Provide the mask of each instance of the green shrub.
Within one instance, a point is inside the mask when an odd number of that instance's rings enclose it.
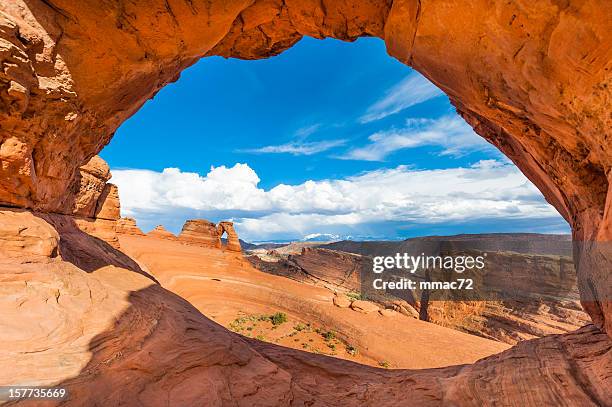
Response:
[[[328,331],[324,333],[323,336],[327,342],[328,341],[331,340],[335,338],[335,333],[332,331]]]
[[[357,292],[350,292],[346,294],[347,297],[352,300],[361,300],[365,299],[363,295],[362,297],[362,294]]]
[[[273,325],[279,325],[283,323],[287,322],[287,316],[286,314],[281,312],[278,312],[269,317]]]

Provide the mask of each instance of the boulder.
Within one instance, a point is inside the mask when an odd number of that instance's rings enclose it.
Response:
[[[334,296],[333,301],[334,305],[341,308],[347,308],[351,307],[351,302],[345,295],[341,294],[339,295]]]
[[[355,311],[367,314],[374,312],[376,312],[380,309],[379,306],[374,303],[368,301],[362,300],[356,300],[351,303],[350,307]]]
[[[56,231],[48,222],[32,213],[33,212],[5,209],[0,211],[0,262],[7,259],[16,258],[24,258],[35,257],[48,258],[57,256],[60,237]]]

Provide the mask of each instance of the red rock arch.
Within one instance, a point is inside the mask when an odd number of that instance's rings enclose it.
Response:
[[[361,36],[378,36],[386,42],[389,54],[422,73],[447,93],[460,115],[481,135],[507,155],[535,184],[571,225],[576,242],[612,241],[612,194],[609,187],[612,176],[611,34],[612,14],[606,0],[520,2],[473,0],[255,0],[165,0],[100,2],[92,0],[1,0],[0,5],[0,107],[0,203],[6,206],[33,208],[44,212],[71,212],[77,169],[108,143],[118,126],[164,85],[177,79],[180,72],[203,56],[215,55],[252,59],[274,56],[296,43],[303,35],[352,41]],[[584,304],[596,324],[612,332],[609,273],[612,264],[611,255],[590,244],[582,245],[575,252]]]

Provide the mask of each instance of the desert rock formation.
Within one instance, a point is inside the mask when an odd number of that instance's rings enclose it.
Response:
[[[584,326],[588,321],[588,317],[582,310],[578,301],[579,295],[572,263],[569,257],[557,255],[571,253],[571,242],[566,236],[542,235],[500,234],[494,239],[492,235],[469,235],[454,237],[427,237],[411,239],[405,242],[337,242],[318,247],[305,247],[300,254],[281,255],[278,249],[269,251],[265,254],[257,253],[246,258],[257,268],[268,273],[327,288],[340,294],[334,298],[335,305],[348,307],[357,296],[364,295],[384,308],[391,308],[401,313],[473,334],[513,344],[519,341],[557,333],[569,332]],[[479,248],[488,250],[486,277],[487,285],[503,286],[508,285],[505,281],[511,272],[514,281],[513,290],[534,296],[534,298],[513,298],[502,301],[491,298],[487,301],[447,301],[433,300],[423,305],[419,296],[400,299],[394,296],[386,297],[363,289],[360,274],[364,267],[372,267],[368,262],[371,255],[386,255],[397,252],[417,253],[421,250],[404,248],[412,242],[437,241],[445,239],[459,247]],[[500,249],[512,249],[526,252],[498,251]],[[358,302],[353,309],[364,310]],[[543,254],[527,254],[532,252],[547,253]]]
[[[193,220],[187,220],[184,225],[181,232],[178,237],[180,241],[190,244],[198,244],[207,247],[220,248],[224,248],[230,251],[241,252],[241,247],[238,236],[233,227],[233,222],[223,221],[216,225],[212,222],[202,219],[195,219]],[[227,235],[226,244],[223,244],[222,237],[225,232]]]
[[[610,102],[611,14],[605,0],[555,3],[474,2],[445,4],[410,0],[372,2],[367,0],[310,2],[302,1],[209,2],[205,8],[188,2],[172,5],[162,0],[125,7],[122,2],[110,3],[103,12],[93,3],[56,0],[51,7],[46,2],[17,0],[1,2],[2,76],[3,132],[1,136],[0,203],[51,212],[71,213],[73,199],[68,192],[77,190],[79,169],[109,141],[118,126],[164,85],[177,79],[181,71],[202,57],[215,55],[252,59],[274,56],[296,43],[304,35],[352,40],[364,35],[384,38],[390,55],[418,70],[444,91],[460,113],[476,132],[498,147],[529,177],[572,227],[574,239],[583,243],[576,252],[582,299],[595,324],[604,327],[612,305],[609,280],[610,248],[589,243],[612,241],[612,194],[610,190],[612,107]]]
[[[609,362],[610,340],[592,325],[573,333],[524,342],[513,348],[470,365],[418,370],[384,370],[252,340],[244,340],[203,316],[191,304],[160,286],[138,270],[137,264],[124,262],[119,252],[109,246],[103,247],[89,235],[70,230],[69,216],[53,215],[50,224],[27,219],[32,213],[16,212],[23,224],[57,229],[64,246],[35,262],[0,266],[3,279],[2,290],[8,294],[0,297],[0,343],[0,362],[13,368],[0,374],[0,383],[29,382],[66,387],[71,395],[66,405],[121,404],[138,402],[148,405],[211,405],[236,404],[266,406],[293,405],[363,405],[364,399],[381,406],[424,405],[481,405],[481,400],[502,398],[524,404],[541,405],[555,399],[560,405],[602,406],[610,393]],[[174,264],[173,259],[160,252],[158,244],[175,245],[169,252],[184,258],[184,254],[201,255],[201,248],[163,239],[123,235],[122,246],[142,251],[143,258]],[[391,324],[395,319],[336,308],[340,312],[351,312],[358,318],[377,318]],[[448,356],[472,349],[465,343],[460,347],[448,347]],[[161,263],[153,263],[161,279],[171,276]],[[82,259],[84,250],[90,255],[87,263],[70,264],[73,259]],[[264,291],[253,285],[249,295],[266,295]],[[198,279],[214,290],[218,281]],[[181,290],[190,290],[196,280],[187,280]],[[200,383],[214,379],[214,391]],[[28,288],[23,279],[39,281],[37,285]],[[221,267],[217,279],[225,279],[226,269]],[[246,275],[239,274],[234,284],[246,286],[240,282]],[[189,262],[194,269],[200,268],[200,262]],[[161,384],[151,385],[153,374]],[[219,257],[226,252],[210,249]],[[208,295],[191,301],[205,302]],[[37,330],[23,331],[24,324]],[[312,386],[313,376],[317,378],[317,386]],[[527,388],[538,391],[516,391]]]
[[[360,273],[364,263],[361,256],[349,253],[312,247],[303,247],[300,254],[283,255],[279,250],[272,250],[264,255],[256,254],[246,258],[257,268],[263,271],[293,279],[298,281],[307,282],[337,290],[359,292],[361,288],[360,283]]]
[[[116,227],[117,233],[124,234],[139,236],[143,236],[145,235],[139,227],[138,227],[134,218],[126,217],[122,217],[117,221],[117,225]]]
[[[503,288],[512,293],[509,297],[497,298],[488,292],[473,301],[461,301],[451,298],[446,301],[434,295],[427,304],[423,304],[417,292],[398,302],[375,293],[371,293],[376,302],[411,313],[410,305],[420,312],[420,318],[448,327],[513,344],[519,341],[552,334],[572,331],[588,323],[588,317],[582,310],[579,303],[579,293],[573,264],[571,258],[572,244],[568,235],[521,234],[475,234],[477,235],[435,236],[414,238],[399,242],[358,242],[344,241],[327,244],[315,250],[340,251],[363,255],[367,258],[396,253],[418,253],[443,247],[456,253],[477,256],[486,253],[486,266],[482,273],[471,273],[463,276],[478,279],[477,287]],[[321,268],[309,266],[310,273],[317,274]],[[361,291],[358,284],[349,289]],[[302,261],[303,266],[308,266],[308,262]]]
[[[232,222],[226,221],[221,221],[217,226],[217,232],[220,240],[222,238],[225,232],[226,236],[226,243],[225,248],[230,251],[241,252],[241,246],[238,235],[235,231]]]
[[[612,13],[606,0],[521,2],[510,1],[432,2],[412,0],[322,0],[188,1],[106,2],[104,8],[92,0],[0,0],[0,204],[10,208],[0,232],[1,240],[0,365],[9,366],[0,383],[64,384],[72,394],[69,405],[118,405],[133,401],[149,405],[364,405],[481,405],[484,400],[506,400],[513,404],[606,405],[611,393],[611,346],[612,326],[612,287],[610,283],[612,227],[611,47]],[[473,129],[501,150],[527,175],[572,227],[581,300],[595,324],[567,334],[522,342],[512,349],[469,365],[439,369],[386,371],[240,339],[204,317],[193,306],[155,283],[127,256],[111,245],[114,220],[104,219],[99,229],[95,219],[99,196],[112,201],[115,192],[98,181],[107,176],[92,159],[108,143],[118,127],[160,89],[203,56],[217,55],[253,59],[274,56],[296,43],[304,35],[352,40],[364,35],[384,38],[390,55],[415,68],[443,90]],[[102,216],[116,216],[111,202]],[[86,234],[75,224],[77,218],[89,228]],[[90,236],[103,228],[100,239]]]
[[[220,240],[216,225],[212,222],[201,219],[197,219],[193,220],[187,220],[183,226],[181,233],[179,234],[179,238],[181,241],[195,243],[210,247],[220,247]]]
[[[178,238],[172,233],[166,230],[163,225],[157,225],[153,230],[149,231],[146,235],[148,236],[160,238],[174,240]]]

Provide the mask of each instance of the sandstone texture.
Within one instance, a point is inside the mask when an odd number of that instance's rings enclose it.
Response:
[[[135,219],[127,217],[122,217],[117,221],[117,225],[116,227],[117,233],[121,234],[125,234],[139,236],[143,236],[145,235],[142,231],[137,225]]]
[[[68,214],[73,211],[81,167],[106,145],[119,125],[166,84],[177,79],[181,71],[205,55],[257,59],[275,55],[294,45],[304,35],[352,40],[364,35],[384,38],[390,55],[416,69],[441,88],[475,131],[500,149],[528,176],[571,225],[575,242],[583,242],[576,254],[582,299],[596,325],[605,329],[612,307],[608,269],[612,269],[609,247],[591,243],[612,241],[612,192],[609,187],[612,162],[610,129],[612,125],[610,96],[612,48],[609,43],[612,16],[605,0],[521,3],[512,1],[444,3],[411,0],[379,1],[362,0],[346,1],[209,1],[205,5],[159,0],[143,3],[110,2],[103,11],[92,1],[55,0],[52,6],[42,1],[3,1],[1,5],[2,76],[0,154],[0,204]],[[90,210],[90,206],[79,202],[79,210]]]
[[[222,221],[217,226],[217,232],[220,239],[223,239],[224,232],[226,235],[226,241],[225,248],[230,251],[241,252],[241,246],[238,235],[235,231],[232,222]]]
[[[559,333],[570,332],[583,326],[590,320],[580,306],[577,282],[571,258],[566,255],[571,254],[572,244],[569,236],[512,234],[494,236],[485,234],[444,237],[427,237],[411,239],[405,242],[338,242],[318,247],[303,247],[300,254],[283,255],[280,248],[263,254],[258,251],[247,258],[257,268],[265,272],[324,287],[339,293],[333,300],[337,306],[350,306],[350,300],[345,294],[357,294],[361,293],[384,308],[390,308],[402,314],[473,334],[511,344],[523,340]],[[462,301],[452,298],[441,298],[434,292],[430,301],[423,303],[420,296],[412,296],[410,292],[404,293],[408,298],[388,297],[376,292],[363,291],[359,276],[363,268],[371,269],[371,257],[375,255],[392,255],[397,252],[421,253],[420,242],[437,242],[442,240],[446,246],[452,246],[473,256],[485,253],[472,248],[488,250],[486,275],[470,273],[469,277],[479,280],[475,286],[500,286],[526,295],[513,295],[511,299],[497,300],[486,294],[476,301]],[[419,247],[410,245],[418,241]]]
[[[365,294],[386,307],[445,326],[512,344],[519,341],[556,333],[570,332],[586,324],[589,319],[580,306],[580,297],[577,278],[571,256],[573,247],[570,237],[566,235],[521,234],[476,234],[470,235],[418,237],[401,242],[337,242],[324,245],[324,249],[351,252],[363,256],[366,260],[374,256],[384,256],[396,253],[420,253],[424,251],[430,254],[451,250],[457,255],[477,256],[486,254],[486,268],[481,272],[470,272],[464,276],[475,279],[477,287],[487,287],[491,288],[473,301],[465,301],[457,298],[440,296],[435,291],[430,293],[428,301],[424,302],[421,293],[406,292],[402,299],[392,296],[388,298],[375,292]],[[497,298],[492,287],[504,289],[510,296]]]
[[[119,252],[107,247],[105,261],[96,241],[86,234],[76,236],[66,228],[69,217],[54,215],[49,223],[68,244],[79,246],[103,262],[90,273],[68,261],[49,260],[0,267],[3,283],[0,287],[5,295],[0,296],[0,361],[11,370],[0,373],[0,384],[24,382],[66,387],[71,395],[63,405],[201,405],[290,406],[294,405],[363,406],[365,401],[382,406],[482,405],[484,400],[510,400],[517,405],[546,405],[555,399],[555,405],[604,406],[611,390],[609,360],[612,344],[605,334],[591,325],[572,333],[523,342],[515,347],[472,364],[438,368],[386,370],[243,338],[226,330],[201,314],[192,303],[205,308],[207,301],[227,302],[276,299],[283,291],[286,299],[298,294],[297,306],[316,301],[311,290],[298,287],[301,283],[283,285],[260,281],[256,284],[243,284],[259,278],[269,279],[280,278],[241,268],[236,269],[235,279],[223,283],[228,269],[222,262],[237,262],[228,252],[180,244],[175,241],[145,237],[122,235],[122,246],[140,253],[140,260],[148,262],[159,279],[190,299],[190,303],[157,284],[150,276],[142,275],[135,264],[112,265],[107,263]],[[455,332],[465,340],[449,337],[445,328],[406,318],[419,326],[408,326],[402,340],[414,340],[414,346],[428,346],[427,340],[441,341],[439,354],[386,344],[385,352],[408,353],[406,360],[432,357],[465,357],[464,352],[481,352],[486,340]],[[333,307],[328,301],[327,306],[361,321],[374,317],[388,333],[387,324],[399,325],[396,319],[358,313]],[[206,280],[194,273],[207,255],[219,269],[209,269],[208,275],[222,281]],[[230,294],[227,299],[213,294],[218,283],[227,284],[222,291]],[[278,287],[274,294],[266,295],[262,287]],[[13,405],[42,405],[22,401]],[[23,281],[39,281],[31,288]],[[240,291],[227,290],[232,285]]]
[[[190,244],[198,244],[206,247],[223,248],[230,251],[241,252],[241,245],[238,236],[233,227],[233,223],[228,221],[223,221],[216,225],[212,222],[202,219],[186,220],[178,239],[181,241]],[[221,238],[226,234],[227,238]]]
[[[179,235],[179,240],[186,242],[201,244],[210,247],[220,247],[220,237],[216,225],[212,222],[201,219],[197,219],[193,220],[187,220],[183,226],[181,233]]]
[[[333,301],[334,305],[341,308],[350,308],[351,304],[351,301],[344,295],[338,295],[334,296]]]
[[[174,240],[178,238],[172,233],[166,230],[163,225],[157,225],[153,230],[149,231],[146,235],[149,236],[159,238]]]
[[[71,213],[77,216],[89,218],[96,217],[98,210],[104,203],[110,192],[107,182],[111,177],[110,169],[106,162],[98,156],[94,156],[84,165],[79,168],[79,172],[67,197],[68,199],[73,198],[72,209]]]
[[[333,292],[326,288],[264,273],[254,268],[234,252],[176,241],[125,235],[120,235],[120,242],[123,251],[135,260],[165,288],[186,299],[205,315],[218,323],[231,329],[235,320],[248,315],[269,315],[279,312],[286,313],[289,322],[278,325],[275,330],[259,337],[274,343],[274,335],[287,329],[289,333],[294,333],[294,326],[300,324],[304,327],[308,324],[322,332],[333,331],[335,337],[343,340],[359,350],[356,356],[348,354],[343,347],[337,346],[335,357],[343,357],[355,362],[379,367],[379,362],[387,360],[392,367],[421,368],[446,366],[450,364],[468,363],[508,348],[509,345],[478,337],[426,322],[400,316],[401,320],[394,322],[381,317],[377,312],[366,314],[347,308],[340,308],[333,305]],[[286,342],[280,341],[279,346],[293,347],[299,351],[305,351],[299,342],[294,346],[294,336],[288,336]],[[450,345],[454,342],[464,343],[463,350],[459,352]],[[432,343],[443,349],[428,353]],[[245,336],[252,331],[239,331]]]
[[[351,303],[350,308],[358,312],[364,313],[366,314],[379,311],[381,309],[376,304],[369,301],[360,300],[356,300]]]
[[[359,292],[361,288],[360,279],[361,268],[365,266],[364,260],[361,256],[345,252],[305,246],[307,247],[299,247],[299,251],[296,255],[292,248],[287,249],[281,248],[268,251],[264,256],[260,253],[247,257],[252,264],[263,271],[297,280],[327,287],[335,291],[344,292]],[[293,253],[287,255],[283,253]]]
[[[10,259],[22,259],[27,260],[30,256],[44,258],[56,257],[60,237],[54,228],[31,212],[12,210],[4,210],[0,212],[0,261],[6,261]]]
[[[595,406],[608,405],[612,391],[612,286],[610,282],[612,227],[612,97],[612,11],[607,0],[545,1],[303,0],[117,1],[29,0],[0,0],[0,205],[13,209],[3,210],[0,231],[0,361],[0,384],[28,383],[67,386],[71,395],[65,405],[271,405],[479,406],[483,404]],[[98,212],[102,230],[112,235],[119,213],[105,167],[94,157],[110,140],[119,126],[183,70],[205,55],[254,59],[278,55],[305,36],[352,41],[363,35],[383,38],[390,55],[421,72],[447,94],[460,115],[480,134],[513,161],[571,225],[581,302],[594,324],[573,332],[524,341],[510,349],[472,364],[420,370],[384,370],[240,338],[203,316],[192,303],[206,304],[189,285],[175,281],[173,289],[188,298],[191,304],[157,284],[156,277],[169,284],[177,271],[162,267],[164,262],[179,258],[149,259],[158,276],[148,275],[135,261],[102,238],[93,237]],[[462,350],[475,359],[484,343],[492,350],[499,344],[409,318],[405,320],[431,328],[414,346],[431,338],[435,329],[447,362]],[[334,307],[330,298],[325,296],[311,307],[327,306],[331,313],[350,312],[353,318],[375,318],[393,325],[396,320]],[[206,249],[163,239],[130,237],[201,251]],[[278,290],[251,292],[252,297],[278,298]],[[464,335],[470,346],[460,347],[451,335]],[[303,305],[302,297],[284,296],[284,302]],[[388,342],[381,351],[403,352]],[[244,288],[226,296],[235,299],[244,294]],[[220,295],[211,279],[208,293]],[[405,336],[418,335],[419,329],[413,327]]]

